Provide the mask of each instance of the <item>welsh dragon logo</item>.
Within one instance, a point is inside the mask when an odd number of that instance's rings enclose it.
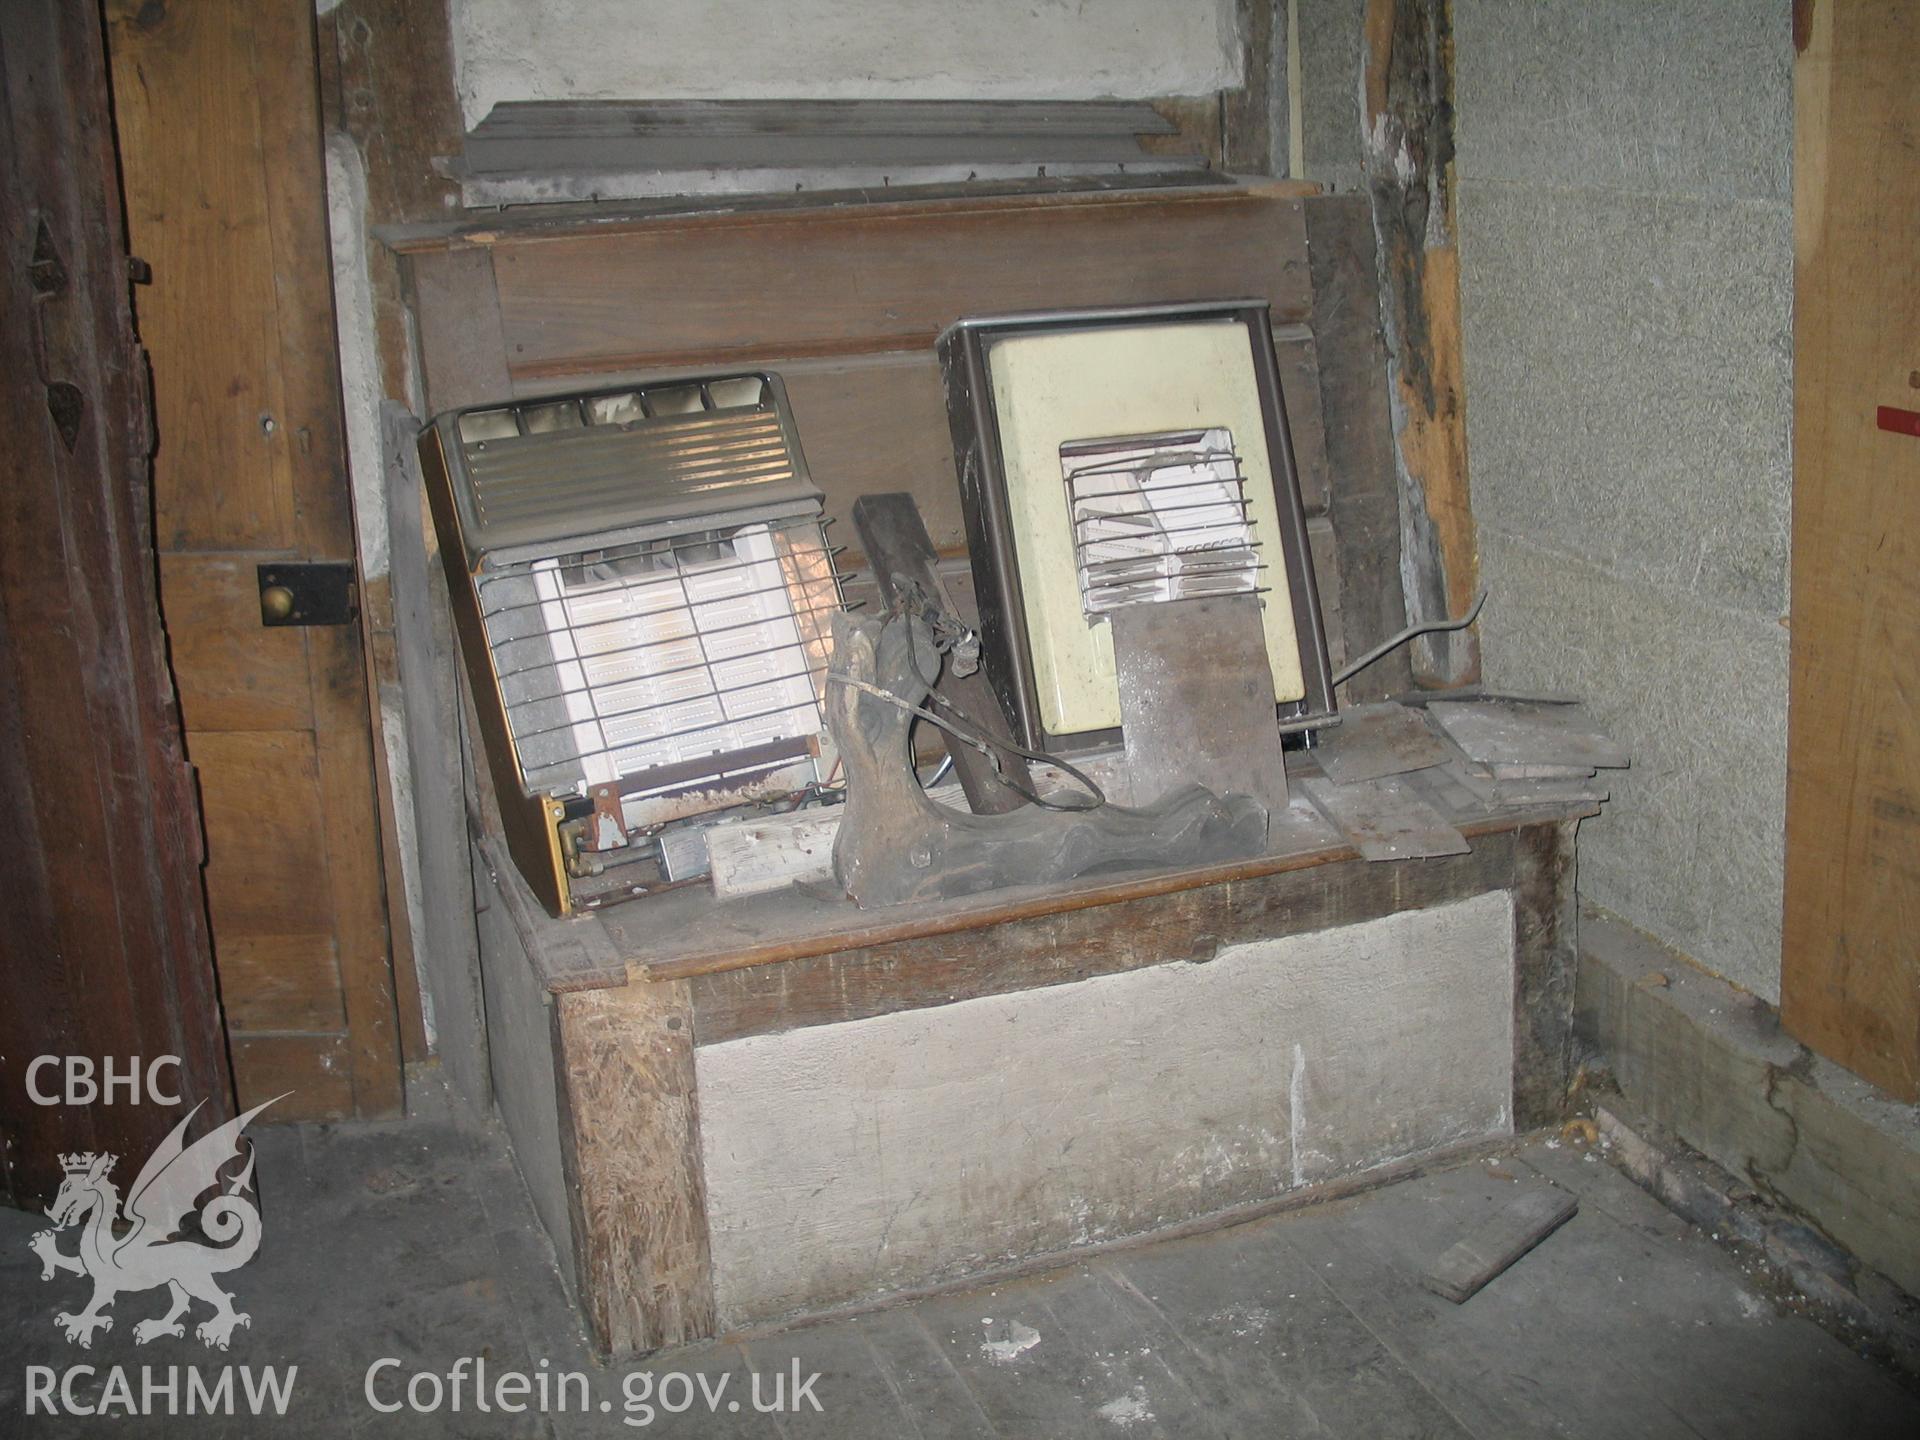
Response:
[[[78,1315],[61,1311],[54,1320],[69,1341],[90,1349],[95,1331],[110,1331],[114,1320],[106,1311],[120,1294],[167,1286],[171,1297],[167,1313],[135,1324],[135,1342],[143,1344],[163,1336],[184,1337],[183,1319],[195,1299],[213,1306],[214,1314],[197,1325],[195,1333],[207,1346],[227,1350],[235,1326],[250,1325],[250,1315],[234,1310],[233,1296],[219,1287],[216,1277],[247,1264],[259,1248],[262,1221],[250,1191],[255,1161],[250,1144],[241,1173],[223,1181],[219,1173],[239,1156],[242,1129],[274,1100],[268,1100],[188,1145],[183,1137],[200,1104],[194,1107],[152,1153],[133,1182],[122,1216],[119,1190],[108,1177],[119,1156],[90,1153],[60,1156],[66,1177],[47,1213],[57,1228],[37,1232],[28,1245],[41,1258],[43,1282],[64,1271],[91,1277],[95,1288],[90,1303]],[[84,1222],[76,1254],[57,1249],[57,1232]],[[180,1236],[182,1225],[197,1211],[200,1230],[212,1244]],[[223,1191],[199,1205],[201,1195],[224,1184]]]

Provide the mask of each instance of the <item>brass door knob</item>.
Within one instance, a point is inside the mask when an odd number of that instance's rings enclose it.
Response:
[[[272,585],[260,591],[260,601],[263,620],[271,622],[285,621],[293,614],[295,599],[292,591],[284,585]]]

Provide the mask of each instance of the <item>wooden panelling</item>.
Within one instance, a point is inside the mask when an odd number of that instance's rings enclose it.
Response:
[[[773,348],[792,358],[927,349],[941,329],[965,315],[1101,305],[1264,297],[1279,320],[1304,319],[1310,309],[1300,202],[1281,194],[1240,187],[1229,189],[903,205],[684,217],[613,233],[524,240],[501,236],[492,245],[509,370],[516,379],[648,366],[721,365]]]
[[[210,1125],[233,1114],[200,878],[199,810],[182,744],[155,591],[147,372],[129,306],[127,246],[99,15],[94,6],[22,0],[0,8],[0,348],[6,379],[0,398],[8,481],[0,490],[0,1201],[37,1209],[63,1184],[59,1153],[96,1149],[124,1156],[121,1177],[179,1121],[179,1111],[148,1105],[45,1106],[31,1103],[21,1072],[34,1055],[60,1055],[124,1065],[127,1056],[180,1056],[180,1091]]]
[[[312,706],[307,684],[306,631],[293,627],[270,629],[261,627],[257,565],[252,559],[223,554],[174,554],[161,557],[161,591],[172,658],[179,681],[182,718],[190,731],[306,729],[312,724]]]
[[[1314,297],[1313,317],[1322,429],[1330,479],[1329,510],[1340,558],[1337,576],[1317,575],[1322,594],[1336,581],[1344,642],[1348,656],[1361,654],[1407,625],[1400,575],[1401,540],[1398,489],[1379,308],[1375,234],[1368,200],[1356,194],[1310,200],[1305,206]],[[1404,646],[1340,688],[1342,704],[1407,692],[1413,681]]]
[[[190,754],[200,774],[209,856],[205,874],[209,899],[220,925],[216,935],[217,951],[226,939],[332,932],[317,761],[311,734],[298,731],[202,732],[189,736]]]
[[[346,1023],[332,934],[321,931],[287,935],[251,934],[220,941],[217,962],[233,997],[227,1005],[228,1021],[236,1032],[291,1031],[339,1031]]]
[[[621,1356],[711,1336],[715,1314],[705,1191],[701,1169],[691,1022],[686,985],[668,982],[559,996],[553,1009],[562,1124],[562,1148],[569,1174],[577,1274],[590,1321],[603,1348]]]
[[[924,353],[886,355],[840,362],[777,362],[773,367],[784,377],[812,478],[824,493],[827,512],[834,520],[833,542],[860,549],[850,521],[853,502],[863,495],[904,489],[914,494],[935,547],[956,551],[965,549],[965,525],[946,416],[944,384],[931,349]]]
[[[1311,329],[1303,326],[1281,326],[1274,337],[1277,372],[1295,453],[1296,467],[1304,510],[1308,516],[1323,515],[1329,507],[1331,483],[1321,403],[1321,382],[1317,345]]]
[[[129,1],[108,6],[114,37],[116,121],[126,165],[128,221],[136,252],[152,266],[157,282],[137,297],[143,337],[154,354],[154,392],[160,432],[156,501],[157,535],[161,550],[245,548],[284,551],[295,545],[295,475],[282,427],[288,391],[281,366],[273,226],[261,173],[262,101],[254,57],[260,18],[238,3],[144,8]],[[189,484],[172,479],[189,462],[203,479]],[[217,138],[217,144],[181,143],[187,135]],[[215,353],[219,364],[187,363]]]
[[[161,5],[112,0],[106,14],[132,243],[154,272],[137,296],[142,336],[154,354],[156,426],[155,492],[163,603],[207,814],[208,887],[216,958],[241,958],[221,986],[234,1032],[331,1009],[336,1044],[233,1048],[242,1094],[259,1094],[267,1082],[246,1072],[258,1054],[329,1065],[306,1078],[330,1096],[345,1082],[352,1097],[343,1113],[391,1114],[401,1101],[396,1006],[389,954],[364,651],[357,625],[274,631],[261,627],[255,568],[264,559],[353,560],[356,539],[345,467],[311,8],[297,0]],[[316,968],[329,953],[337,970],[332,993]]]
[[[261,1122],[330,1121],[352,1118],[356,1112],[351,1059],[343,1036],[336,1034],[235,1034],[230,1038],[240,1106],[250,1107],[281,1096],[261,1118]]]
[[[1781,1016],[1792,1035],[1907,1101],[1920,1096],[1920,699],[1920,436],[1879,425],[1880,406],[1920,412],[1920,226],[1920,86],[1920,9],[1897,0],[1843,4],[1796,5],[1794,386],[1791,682]]]
[[[408,256],[432,411],[731,366],[772,368],[785,378],[811,471],[841,526],[860,494],[905,489],[916,496],[936,546],[957,553],[965,543],[942,381],[931,344],[938,328],[963,314],[1000,313],[1024,308],[1266,295],[1275,307],[1277,352],[1307,512],[1327,511],[1334,477],[1320,396],[1320,341],[1299,324],[1310,312],[1304,209],[1315,204],[1275,190],[1222,190],[1050,198],[1065,227],[1053,237],[1034,198],[857,207],[730,217],[677,217],[569,238],[495,237],[491,246],[425,250]],[[794,270],[788,282],[745,295],[721,255],[763,254],[762,264]],[[503,291],[517,285],[518,323],[502,319]],[[981,243],[994,246],[992,263],[955,263]],[[580,293],[602,290],[581,319]],[[950,223],[961,227],[936,244],[930,237]],[[1121,263],[1138,236],[1143,258]],[[663,267],[643,284],[637,277],[647,267]]]

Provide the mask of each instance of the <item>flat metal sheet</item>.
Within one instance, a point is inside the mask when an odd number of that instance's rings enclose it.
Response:
[[[1327,777],[1338,784],[1353,784],[1439,765],[1454,757],[1454,747],[1434,731],[1423,712],[1392,702],[1343,709],[1340,725],[1324,731],[1314,751]]]
[[[1581,710],[1576,706],[1488,701],[1466,703],[1431,701],[1429,711],[1471,760],[1487,765],[1623,768],[1630,764],[1628,755],[1591,725]]]
[[[1182,785],[1199,783],[1218,795],[1245,794],[1264,802],[1271,816],[1288,808],[1287,780],[1258,596],[1246,594],[1126,606],[1111,612],[1123,733],[1134,806],[1148,805]]]
[[[1350,838],[1367,861],[1378,861],[1433,857],[1470,853],[1470,843],[1416,790],[1414,782],[1405,776],[1390,776],[1345,787],[1323,779],[1302,779],[1301,788],[1323,815]]]

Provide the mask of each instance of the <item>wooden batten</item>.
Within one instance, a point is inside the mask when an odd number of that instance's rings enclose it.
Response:
[[[693,1059],[692,1012],[685,983],[666,982],[557,996],[553,1016],[562,1152],[569,1173],[576,1275],[591,1325],[603,1348],[618,1356],[711,1337],[715,1327],[714,1298]]]

